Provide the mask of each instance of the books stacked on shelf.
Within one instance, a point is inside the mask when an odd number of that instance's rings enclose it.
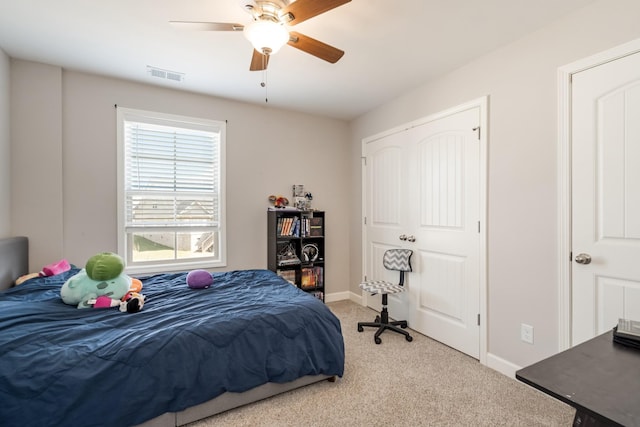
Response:
[[[289,282],[293,285],[296,286],[295,279],[296,281],[296,271],[294,270],[277,270],[277,275],[281,277]]]
[[[301,226],[301,233],[302,237],[323,237],[323,218],[319,217],[310,217],[308,218],[303,218]]]
[[[303,268],[301,271],[301,289],[312,289],[323,286],[323,267],[311,267],[307,268]]]
[[[308,219],[310,219],[310,224],[309,235],[313,237],[321,237],[323,234],[323,218],[319,217],[313,217]]]
[[[277,225],[277,232],[279,236],[292,237],[299,237],[300,229],[300,219],[296,217],[279,217]]]

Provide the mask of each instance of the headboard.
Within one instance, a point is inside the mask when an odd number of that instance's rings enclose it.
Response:
[[[4,238],[0,239],[0,290],[4,290],[11,287],[17,278],[29,272],[28,257],[28,241],[27,237],[13,237],[11,238]]]

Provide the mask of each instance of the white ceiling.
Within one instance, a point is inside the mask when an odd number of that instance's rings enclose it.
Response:
[[[286,45],[271,58],[266,78],[266,89],[259,84],[265,79],[264,73],[248,71],[253,48],[240,32],[210,32],[188,31],[168,25],[170,20],[231,22],[246,24],[252,19],[235,0],[0,0],[0,47],[11,57],[58,65],[64,68],[122,78],[264,105],[266,94],[269,105],[342,119],[351,119],[415,87],[458,67],[488,52],[513,41],[595,0],[355,0],[295,26],[294,30],[346,51],[344,57],[334,65]],[[184,81],[179,83],[149,76],[147,65],[186,74]]]

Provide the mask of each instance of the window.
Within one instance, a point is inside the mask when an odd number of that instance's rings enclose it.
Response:
[[[185,270],[197,268],[226,266],[224,166],[226,122],[199,119],[142,111],[118,107],[118,245],[120,254],[125,256],[128,273],[138,273]]]

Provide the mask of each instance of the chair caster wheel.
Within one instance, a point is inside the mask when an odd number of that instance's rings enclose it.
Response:
[[[406,341],[411,342],[413,339],[411,336],[406,336]]]
[[[359,324],[357,328],[358,332],[363,332],[364,328],[360,325]]]
[[[375,320],[373,321],[376,323],[380,323],[381,319],[380,316],[376,316]]]
[[[379,337],[375,337],[374,340],[376,344],[381,344],[382,341],[381,340]]]
[[[402,324],[399,326],[403,329],[405,329],[409,326],[406,324]]]

